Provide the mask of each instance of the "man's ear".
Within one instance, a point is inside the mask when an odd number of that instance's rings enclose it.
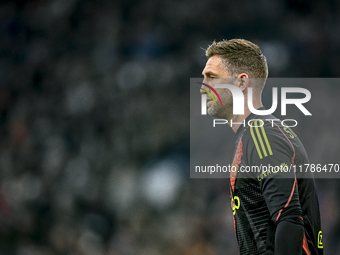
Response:
[[[237,77],[238,83],[238,87],[242,90],[240,91],[245,92],[249,85],[249,78],[247,74],[246,73],[242,73]]]

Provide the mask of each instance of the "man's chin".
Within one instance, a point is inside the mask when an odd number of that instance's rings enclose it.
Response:
[[[208,108],[207,112],[210,116],[215,118],[219,118],[219,115],[216,110],[212,108]]]
[[[214,118],[221,119],[227,119],[226,116],[216,109],[211,107],[208,107],[207,111],[208,115],[209,115]]]

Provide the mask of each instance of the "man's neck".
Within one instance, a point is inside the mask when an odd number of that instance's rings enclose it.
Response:
[[[233,116],[230,121],[228,121],[229,124],[235,133],[236,133],[241,124],[243,125],[244,120],[251,114],[251,112],[247,106],[246,106],[244,110],[244,114],[242,115],[233,115]],[[263,107],[262,103],[258,103],[254,108],[257,109],[261,107]]]

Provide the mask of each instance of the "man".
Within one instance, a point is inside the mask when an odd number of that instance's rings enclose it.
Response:
[[[294,132],[289,128],[282,126],[280,121],[268,121],[268,119],[278,119],[271,115],[259,116],[252,113],[249,109],[248,100],[244,100],[244,115],[233,115],[233,100],[231,92],[227,89],[216,88],[222,102],[216,104],[207,95],[207,110],[209,115],[227,120],[236,134],[236,143],[233,164],[235,171],[230,174],[230,188],[231,202],[234,218],[234,225],[241,255],[264,254],[288,255],[303,254],[310,255],[323,254],[322,235],[318,199],[315,183],[311,173],[302,173],[298,171],[288,170],[291,165],[297,167],[309,163],[307,154],[301,142]],[[202,73],[204,77],[201,93],[206,93],[217,84],[231,84],[238,87],[244,93],[244,98],[248,98],[248,93],[252,93],[253,101],[253,107],[258,110],[264,110],[261,99],[262,91],[268,75],[268,69],[266,59],[260,50],[258,46],[249,41],[241,39],[234,39],[212,43],[205,52],[208,60]],[[273,166],[266,171],[258,172],[251,172],[239,171],[246,166],[269,166]]]

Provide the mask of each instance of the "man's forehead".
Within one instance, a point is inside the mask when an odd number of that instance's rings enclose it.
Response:
[[[215,74],[219,72],[223,72],[225,69],[222,63],[222,61],[220,57],[215,55],[215,56],[210,57],[207,62],[205,67],[202,73],[203,75],[206,74]]]

